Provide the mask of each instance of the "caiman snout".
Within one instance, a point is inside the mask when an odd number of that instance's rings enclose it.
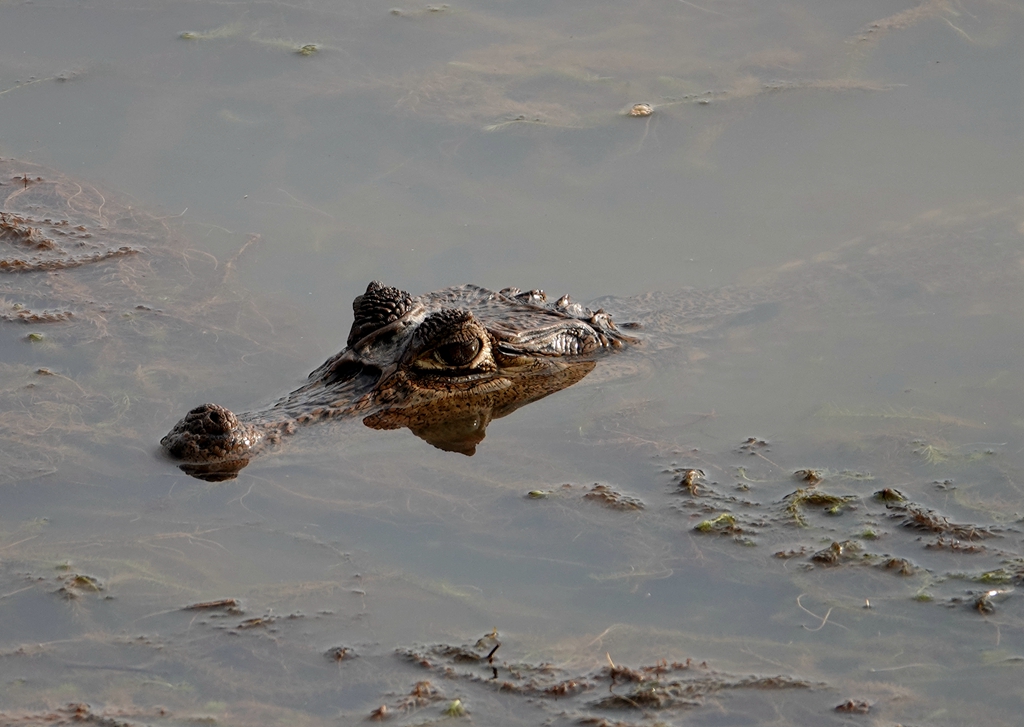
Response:
[[[472,455],[489,421],[578,381],[592,369],[598,356],[639,341],[618,331],[607,314],[574,303],[566,296],[549,305],[543,293],[509,288],[497,293],[477,286],[458,286],[416,297],[373,281],[353,303],[353,322],[347,347],[312,372],[304,385],[267,407],[237,415],[224,407],[207,403],[193,409],[160,441],[166,451],[188,474],[215,482],[231,478],[257,454],[303,424],[329,419],[362,417],[367,425],[380,430],[405,426],[438,448]]]
[[[239,421],[233,412],[216,404],[206,403],[193,409],[161,440],[161,444],[171,457],[188,463],[198,463],[247,458],[263,436],[254,426]]]

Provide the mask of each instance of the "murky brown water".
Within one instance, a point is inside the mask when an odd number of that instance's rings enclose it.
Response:
[[[447,720],[463,706],[478,724],[849,724],[863,708],[878,723],[1017,724],[1024,645],[1022,513],[1024,200],[1021,178],[1024,13],[1014,2],[830,3],[716,1],[571,5],[480,3],[440,5],[116,2],[0,2],[0,154],[56,169],[84,191],[69,204],[84,221],[138,236],[141,252],[68,270],[0,274],[0,713],[5,723],[48,724],[106,718],[126,724],[349,724],[386,705],[395,724]],[[374,277],[417,293],[464,282],[568,292],[629,317],[628,297],[645,291],[736,286],[764,303],[748,313],[649,333],[644,349],[602,362],[588,380],[493,423],[473,458],[436,450],[404,430],[379,433],[350,420],[307,430],[222,485],[191,480],[158,454],[157,441],[186,410],[208,399],[241,411],[276,399],[344,343],[353,299]],[[65,322],[24,322],[25,309],[73,312]],[[705,471],[692,492],[679,482],[688,467]],[[651,104],[652,116],[628,117],[634,103]],[[240,603],[185,610],[221,598]]]

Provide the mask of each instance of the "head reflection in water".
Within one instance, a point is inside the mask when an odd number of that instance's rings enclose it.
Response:
[[[543,292],[509,288],[496,293],[476,286],[454,287],[416,297],[374,281],[353,303],[354,320],[346,348],[311,373],[306,384],[267,408],[237,415],[213,403],[194,408],[160,441],[165,450],[190,475],[214,482],[233,478],[256,455],[305,424],[327,419],[361,417],[367,426],[377,429],[406,428],[439,449],[472,455],[489,422],[583,379],[601,355],[638,342],[619,331],[604,311],[592,311],[564,297],[549,305]]]

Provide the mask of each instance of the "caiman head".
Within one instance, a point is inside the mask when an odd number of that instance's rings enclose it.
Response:
[[[311,373],[307,384],[266,408],[237,415],[213,403],[194,408],[160,442],[190,475],[215,480],[232,478],[257,452],[303,424],[323,419],[360,416],[368,427],[380,429],[407,428],[439,448],[472,455],[489,421],[581,380],[594,366],[599,355],[638,341],[620,332],[603,311],[592,311],[572,302],[567,296],[550,305],[542,292],[508,288],[498,293],[474,286],[460,286],[417,297],[375,281],[353,303],[354,319],[346,348]]]

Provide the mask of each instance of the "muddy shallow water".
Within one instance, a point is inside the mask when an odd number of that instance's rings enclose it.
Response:
[[[1012,2],[712,3],[402,5],[0,2],[0,198],[6,215],[49,209],[81,227],[80,265],[0,273],[0,712],[12,724],[346,724],[376,716],[400,725],[466,718],[485,724],[1018,723],[1024,662],[1021,323],[1024,270],[1024,189],[1020,187],[1022,13]],[[584,381],[493,422],[472,458],[435,449],[406,430],[374,431],[353,420],[307,428],[224,484],[192,480],[159,454],[157,441],[192,406],[210,400],[240,411],[273,402],[344,344],[353,300],[373,278],[418,293],[467,282],[568,292],[628,321],[644,291],[692,288],[720,303],[716,316],[673,315],[644,331],[644,346],[604,360]],[[4,260],[26,257],[16,231],[0,238]]]

